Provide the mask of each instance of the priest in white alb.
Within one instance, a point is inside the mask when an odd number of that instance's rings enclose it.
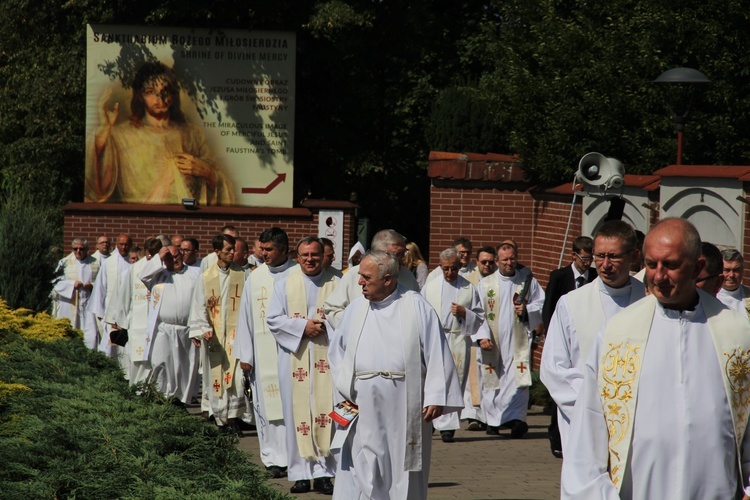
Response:
[[[745,314],[746,316],[750,314],[750,287],[742,284],[744,273],[744,259],[741,253],[736,249],[730,248],[721,251],[722,259],[722,272],[724,279],[722,286],[715,298],[719,300],[729,308]]]
[[[571,424],[569,443],[576,443],[565,449],[561,484],[562,498],[633,499],[679,498],[684,499],[721,499],[740,498],[747,487],[750,470],[750,437],[747,432],[750,408],[750,325],[746,318],[696,287],[695,280],[705,263],[701,256],[700,236],[694,226],[684,219],[668,218],[655,225],[646,237],[644,247],[647,286],[652,294],[614,315],[598,336],[584,368],[584,377]]]
[[[439,268],[441,272],[437,277],[426,284],[421,293],[435,310],[439,317],[457,370],[459,381],[464,397],[469,374],[471,350],[472,343],[482,339],[489,339],[490,333],[484,321],[484,312],[479,294],[473,284],[459,275],[461,261],[455,248],[451,247],[439,253]],[[443,442],[453,442],[455,431],[460,428],[459,412],[453,412],[436,418],[433,422],[434,428],[440,431]]]
[[[243,392],[242,371],[234,352],[241,297],[244,288],[245,276],[244,270],[233,264],[234,249],[236,242],[235,238],[227,234],[219,234],[212,239],[212,246],[217,257],[216,263],[203,272],[197,282],[194,290],[189,318],[190,336],[196,346],[200,346],[203,374],[202,408],[214,416],[216,424],[225,432],[243,435],[238,420],[245,411],[246,405]]]
[[[170,243],[166,236],[160,236],[156,238],[148,238],[144,246],[146,255],[131,265],[125,277],[122,281],[118,292],[115,296],[115,301],[112,305],[114,312],[108,316],[119,327],[128,330],[128,341],[124,348],[128,355],[129,364],[128,379],[130,385],[149,381],[151,369],[148,359],[143,357],[142,353],[149,349],[146,332],[148,313],[148,290],[144,284],[139,278],[140,273],[153,256],[159,252],[163,245]]]
[[[278,368],[287,438],[288,479],[295,482],[290,491],[294,493],[305,493],[311,489],[326,494],[331,494],[333,490],[331,479],[335,474],[335,457],[331,450],[332,422],[329,414],[333,406],[333,386],[328,359],[328,330],[323,312],[323,303],[336,286],[339,280],[332,271],[323,269],[324,245],[319,238],[311,236],[300,241],[297,246],[298,261],[302,272],[290,274],[275,285],[267,319],[269,328],[279,344]]]
[[[498,271],[482,279],[479,285],[480,294],[484,306],[487,324],[491,332],[491,339],[480,339],[482,376],[482,397],[481,406],[486,419],[488,435],[498,435],[501,427],[511,430],[511,438],[522,438],[529,429],[526,422],[531,381],[531,343],[533,331],[542,321],[541,314],[544,301],[544,292],[528,268],[517,269],[517,249],[510,241],[506,241],[497,249]]]
[[[157,255],[148,260],[138,276],[149,292],[147,324],[145,330],[146,341],[143,350],[135,353],[137,360],[147,362],[150,367],[149,381],[155,383],[159,391],[166,397],[187,404],[191,402],[198,375],[199,349],[190,339],[188,326],[193,290],[200,277],[199,270],[184,265],[182,255],[178,247],[171,245],[162,247]]]
[[[114,306],[121,284],[126,277],[131,264],[129,260],[129,252],[132,245],[132,238],[126,234],[120,234],[116,242],[116,251],[111,253],[110,257],[103,261],[87,306],[87,311],[96,315],[105,326],[102,333],[98,349],[110,357],[118,360],[125,375],[129,375],[129,361],[124,348],[111,343],[109,335],[115,322],[112,318],[115,310]]]
[[[361,289],[358,283],[358,266],[353,266],[345,273],[336,289],[327,299],[324,308],[327,321],[335,328],[340,321],[346,307],[355,299],[361,295]],[[403,265],[406,254],[406,239],[399,233],[391,229],[385,229],[376,233],[371,242],[371,249],[383,251],[394,254],[398,260],[400,265],[398,275],[398,280],[400,284],[410,290],[419,291],[419,286],[413,274]]]
[[[57,318],[69,318],[72,326],[81,330],[84,335],[84,344],[91,349],[96,349],[100,338],[95,315],[87,311],[86,307],[92,292],[93,286],[100,269],[99,261],[92,256],[88,255],[88,242],[81,238],[74,238],[73,243],[73,252],[59,262],[56,272],[59,276],[54,282],[53,291],[53,316]]]
[[[287,470],[286,429],[284,423],[278,368],[278,345],[267,324],[267,317],[275,285],[290,274],[300,273],[300,266],[288,257],[289,243],[287,233],[278,227],[273,227],[263,231],[259,238],[259,255],[264,261],[247,277],[242,296],[238,324],[235,354],[244,372],[249,375],[253,397],[252,403],[260,450],[261,461],[274,478],[285,477]]]
[[[451,354],[437,314],[422,296],[397,284],[399,264],[392,254],[372,250],[363,259],[358,270],[362,295],[349,306],[331,341],[329,355],[337,390],[342,398],[358,406],[358,417],[346,428],[337,430],[335,446],[341,448],[337,470],[334,499],[426,499],[430,467],[432,421],[439,416],[460,410],[463,405],[463,396]]]
[[[566,450],[570,421],[583,376],[581,369],[587,359],[598,333],[616,313],[645,296],[643,283],[630,276],[630,265],[640,257],[636,233],[630,225],[620,220],[612,220],[601,225],[594,236],[593,257],[598,276],[595,280],[562,296],[558,301],[547,331],[540,370],[540,378],[557,404],[558,422],[562,444],[562,452]]]

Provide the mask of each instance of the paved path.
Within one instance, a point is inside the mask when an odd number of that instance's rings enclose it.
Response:
[[[489,436],[483,431],[469,431],[462,429],[456,432],[456,442],[448,444],[441,441],[438,431],[433,437],[433,443],[428,498],[437,500],[452,499],[470,500],[511,499],[559,499],[559,480],[562,461],[554,458],[550,452],[546,429],[550,418],[534,408],[528,414],[529,433],[521,440],[511,440],[508,431],[502,430],[500,436]],[[241,438],[239,448],[252,454],[252,460],[262,466],[258,455],[258,443],[255,431],[250,431]],[[292,483],[285,478],[269,481],[283,491],[288,492]],[[326,498],[316,492],[295,496],[301,499]]]

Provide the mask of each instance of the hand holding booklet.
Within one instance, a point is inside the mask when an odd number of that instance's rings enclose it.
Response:
[[[344,428],[347,428],[350,424],[358,415],[358,406],[350,401],[344,400],[335,405],[334,409],[329,415],[332,419]]]

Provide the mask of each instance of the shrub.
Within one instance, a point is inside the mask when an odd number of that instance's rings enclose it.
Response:
[[[220,435],[215,427],[162,400],[137,396],[137,389],[128,387],[116,362],[97,352],[87,349],[79,338],[71,338],[66,329],[58,329],[56,334],[27,336],[28,332],[51,320],[45,315],[12,314],[3,304],[0,311],[0,349],[0,464],[0,496],[7,499],[46,498],[136,498],[165,499],[184,498],[211,499],[284,498],[265,483],[264,474],[237,446],[236,438]]]
[[[13,308],[26,308],[36,311],[46,310],[50,302],[50,291],[58,256],[54,255],[53,248],[61,240],[62,218],[60,210],[50,206],[39,194],[33,194],[25,184],[12,184],[4,181],[0,194],[0,296]]]

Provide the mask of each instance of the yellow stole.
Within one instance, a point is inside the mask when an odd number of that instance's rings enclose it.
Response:
[[[331,440],[331,420],[328,414],[333,406],[333,384],[327,357],[328,347],[327,337],[320,335],[313,338],[302,336],[298,350],[291,354],[293,413],[299,455],[309,461],[314,460],[320,455],[329,457]],[[291,318],[307,318],[308,308],[303,273],[295,273],[286,278],[286,292],[288,311]],[[324,269],[317,296],[315,319],[324,319],[323,306],[326,299],[335,288],[337,281],[332,272]],[[310,361],[310,351],[314,362],[311,367]],[[308,376],[308,370],[312,370],[312,376]],[[312,402],[311,399],[311,377],[312,379]]]
[[[206,302],[205,307],[207,308],[214,334],[207,346],[210,361],[212,386],[214,395],[222,398],[225,390],[232,387],[237,360],[233,352],[234,344],[239,313],[240,300],[244,286],[245,278],[244,271],[233,266],[229,268],[228,284],[227,289],[228,297],[223,297],[221,293],[219,266],[215,265],[208,269],[203,275]],[[222,312],[222,304],[226,304],[227,310]]]
[[[598,375],[598,387],[609,436],[609,474],[614,485],[620,490],[632,443],[632,432],[636,408],[642,357],[650,332],[657,301],[653,295],[629,306],[628,313],[615,315],[610,321],[604,333]],[[698,289],[702,306],[706,315],[722,374],[733,421],[739,472],[742,478],[741,447],[750,412],[750,324],[738,323],[732,311],[725,309],[719,301]]]
[[[64,270],[65,280],[79,281],[77,266],[78,260],[73,252],[65,258]],[[100,266],[99,262],[95,258],[88,256],[81,262],[85,264],[88,263],[91,267],[92,276],[90,283],[94,283],[98,274]],[[74,291],[73,302],[74,306],[77,310],[79,299],[79,289]]]

